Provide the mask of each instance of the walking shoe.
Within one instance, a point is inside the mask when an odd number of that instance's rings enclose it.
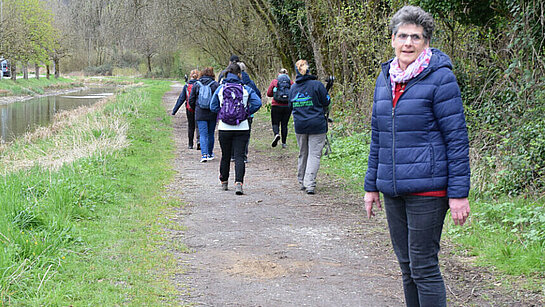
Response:
[[[271,145],[272,147],[276,147],[278,143],[278,142],[280,139],[281,138],[279,134],[276,134]]]
[[[238,195],[243,195],[242,183],[240,182],[236,182],[235,185],[235,194]]]
[[[235,161],[235,158],[233,157],[232,156],[230,161],[233,162]]]
[[[300,189],[301,191],[305,191],[306,189],[306,187],[302,184],[304,183],[300,183]]]
[[[197,145],[196,149],[199,150],[201,149],[200,143],[197,143]]]
[[[228,181],[223,181],[221,182],[222,188],[222,190],[227,191],[228,189]]]
[[[215,156],[213,153],[207,156],[207,160],[210,161],[214,159],[215,157]]]
[[[287,144],[283,143],[282,146],[283,149],[287,148]]]
[[[206,154],[205,154],[203,155],[202,156],[200,162],[203,163],[208,161],[208,158]]]
[[[313,195],[315,194],[314,188],[310,188],[306,189],[306,194]]]

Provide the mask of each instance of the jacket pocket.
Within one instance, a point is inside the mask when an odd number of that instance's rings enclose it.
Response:
[[[436,163],[435,158],[435,154],[434,150],[433,145],[430,144],[428,147],[429,147],[430,163],[430,169],[432,177],[432,179],[435,175],[435,169]]]

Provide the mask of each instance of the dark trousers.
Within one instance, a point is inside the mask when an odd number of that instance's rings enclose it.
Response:
[[[186,113],[188,124],[188,143],[189,147],[194,145],[195,133],[196,131],[196,136],[197,144],[200,144],[199,137],[199,131],[196,124],[195,117],[195,113],[190,111],[186,108]]]
[[[247,118],[249,127],[248,140],[245,146],[244,159],[244,161],[247,161],[248,155],[249,141],[250,139],[251,129],[253,121],[253,117],[249,117]],[[234,159],[234,151],[232,151],[231,154],[231,159]]]
[[[219,130],[219,141],[222,152],[222,155],[220,163],[220,181],[227,181],[229,177],[231,153],[232,151],[234,153],[235,165],[235,182],[239,182],[243,183],[245,172],[244,153],[246,145],[249,139],[250,134],[249,130]]]
[[[292,110],[289,107],[273,106],[271,108],[271,115],[272,127],[274,135],[280,134],[280,127],[281,129],[282,144],[286,144],[288,131],[288,125]]]
[[[444,197],[410,196],[390,197],[384,194],[385,207],[392,244],[401,268],[406,305],[410,307],[417,306],[446,306],[446,291],[439,267],[438,256],[442,229],[446,213],[448,209],[448,198]]]

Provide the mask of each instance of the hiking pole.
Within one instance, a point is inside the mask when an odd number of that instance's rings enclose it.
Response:
[[[324,154],[326,157],[330,153],[332,152],[330,140],[329,139],[327,134],[326,132],[325,150]],[[326,78],[326,90],[329,94],[329,90],[332,88],[335,78],[331,75]],[[333,121],[329,116],[330,111],[330,107],[328,107],[325,116],[326,120],[326,124],[328,124]]]

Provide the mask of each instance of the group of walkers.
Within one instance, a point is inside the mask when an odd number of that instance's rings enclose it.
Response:
[[[200,162],[206,162],[214,159],[214,135],[217,123],[219,141],[222,153],[220,163],[220,181],[223,189],[228,191],[228,183],[231,161],[235,162],[235,194],[242,195],[246,163],[248,162],[248,150],[253,114],[258,111],[262,104],[260,91],[247,73],[245,64],[239,60],[238,56],[232,55],[228,67],[220,73],[216,83],[213,67],[206,67],[202,71],[194,70],[190,72],[190,78],[184,86],[171,115],[176,114],[185,102],[188,125],[188,147],[193,150],[196,138],[197,147],[201,152]],[[272,97],[271,118],[274,137],[271,146],[275,148],[280,140],[283,148],[287,148],[288,124],[292,113],[294,118],[296,138],[300,149],[297,178],[302,190],[309,194],[315,194],[316,179],[325,142],[327,129],[326,115],[330,100],[324,85],[314,76],[309,74],[309,66],[307,60],[299,60],[296,64],[297,77],[295,84],[290,78],[286,69],[281,69],[277,77],[271,82],[266,95]]]
[[[429,48],[434,26],[433,16],[418,7],[405,5],[390,20],[391,42],[396,57],[382,65],[382,70],[376,81],[371,122],[372,131],[368,164],[364,187],[366,192],[364,200],[368,218],[373,217],[375,205],[381,210],[381,192],[384,200],[391,241],[401,269],[406,306],[446,306],[446,292],[438,262],[441,234],[446,213],[450,209],[455,225],[464,225],[470,211],[468,199],[470,184],[469,143],[460,90],[449,57],[436,48]],[[235,163],[235,192],[241,195],[245,168],[244,161],[251,128],[251,115],[261,107],[261,95],[236,58],[232,56],[229,67],[220,75],[219,84],[213,80],[213,70],[209,68],[203,70],[199,79],[196,71],[191,71],[191,79],[180,96],[173,113],[187,100],[190,149],[193,145],[195,119],[199,128],[202,162],[214,159],[213,148],[215,122],[219,118],[219,139],[222,152],[219,177],[224,190],[228,190],[229,162],[233,151]],[[272,81],[266,95],[272,98],[271,115],[273,135],[272,147],[276,147],[281,140],[282,148],[287,147],[288,122],[292,114],[299,151],[297,177],[301,190],[314,195],[317,175],[328,128],[326,115],[330,100],[326,87],[311,74],[306,60],[296,62],[296,83],[291,81],[285,69],[281,69],[277,78]],[[245,111],[240,120],[230,121],[233,107],[240,100]],[[203,91],[208,86],[206,93],[212,93],[210,107],[203,110],[198,102]]]

